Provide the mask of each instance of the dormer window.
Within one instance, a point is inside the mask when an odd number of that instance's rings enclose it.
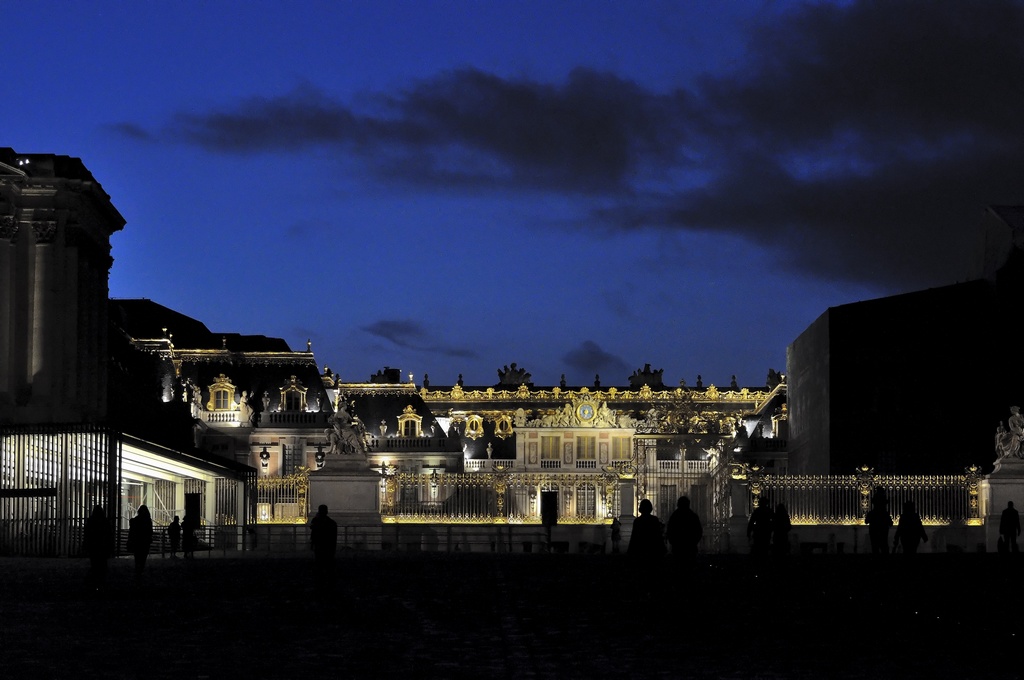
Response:
[[[422,416],[416,414],[413,409],[412,405],[407,405],[402,414],[398,416],[399,431],[402,437],[416,437],[420,436],[422,429]]]
[[[292,375],[283,385],[280,390],[281,394],[281,410],[286,411],[305,411],[307,403],[306,398],[307,389],[296,376]]]
[[[209,388],[209,393],[210,397],[207,406],[207,410],[214,411],[230,411],[235,409],[235,404],[234,399],[236,388],[224,374],[220,374]]]

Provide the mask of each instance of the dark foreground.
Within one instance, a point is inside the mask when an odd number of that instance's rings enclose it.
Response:
[[[874,678],[1012,678],[1021,676],[1020,642],[1024,639],[1021,611],[1024,562],[995,555],[921,555],[910,565],[905,558],[878,561],[866,556],[808,556],[760,565],[746,557],[706,557],[687,575],[669,560],[641,571],[618,555],[470,555],[364,553],[339,555],[334,579],[322,587],[314,583],[311,559],[287,557],[152,559],[137,583],[129,560],[112,560],[106,591],[97,595],[84,591],[85,560],[0,558],[0,675],[6,678],[160,678],[465,677]]]

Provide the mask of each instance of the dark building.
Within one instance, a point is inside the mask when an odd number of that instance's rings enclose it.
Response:
[[[1018,322],[1024,285],[1024,209],[1017,207],[990,207],[982,218],[983,243],[970,282],[830,308],[804,331],[787,349],[790,421],[789,470],[797,474],[851,474],[859,465],[872,465],[877,473],[958,473],[972,463],[988,468],[995,458],[991,444],[997,423],[1007,418],[1009,406],[1024,399],[1024,368],[1014,357],[1018,355]]]

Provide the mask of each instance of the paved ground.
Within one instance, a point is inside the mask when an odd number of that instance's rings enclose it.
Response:
[[[191,561],[154,558],[138,583],[128,560],[113,560],[105,591],[97,595],[84,591],[85,560],[0,558],[0,676],[7,678],[212,678],[397,677],[552,678],[556,677],[779,678],[1011,678],[1021,676],[1020,640],[1024,640],[1021,579],[1024,562],[995,555],[919,555],[911,565],[903,558],[880,562],[867,556],[806,556],[761,565],[744,557],[705,557],[687,574],[669,560],[641,569],[621,556],[349,553],[338,556],[335,578],[324,587],[314,584],[311,561],[301,557],[202,558]]]

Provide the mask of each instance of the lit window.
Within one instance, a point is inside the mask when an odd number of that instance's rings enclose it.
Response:
[[[556,436],[541,436],[541,460],[560,460],[560,438]]]
[[[293,375],[284,383],[280,389],[282,410],[289,411],[305,411],[307,402],[306,397],[307,389],[297,377]]]
[[[596,460],[596,437],[592,436],[578,436],[576,439],[576,458],[579,460]]]
[[[206,408],[212,411],[227,411],[234,410],[235,406],[234,399],[236,388],[227,376],[220,374],[215,378],[214,382],[209,388],[209,392],[210,398]]]
[[[612,460],[630,460],[632,457],[632,453],[631,438],[627,437],[612,437]]]
[[[418,437],[422,430],[422,416],[415,413],[412,405],[407,405],[404,409],[402,414],[398,416],[398,421],[399,431],[403,437]]]

